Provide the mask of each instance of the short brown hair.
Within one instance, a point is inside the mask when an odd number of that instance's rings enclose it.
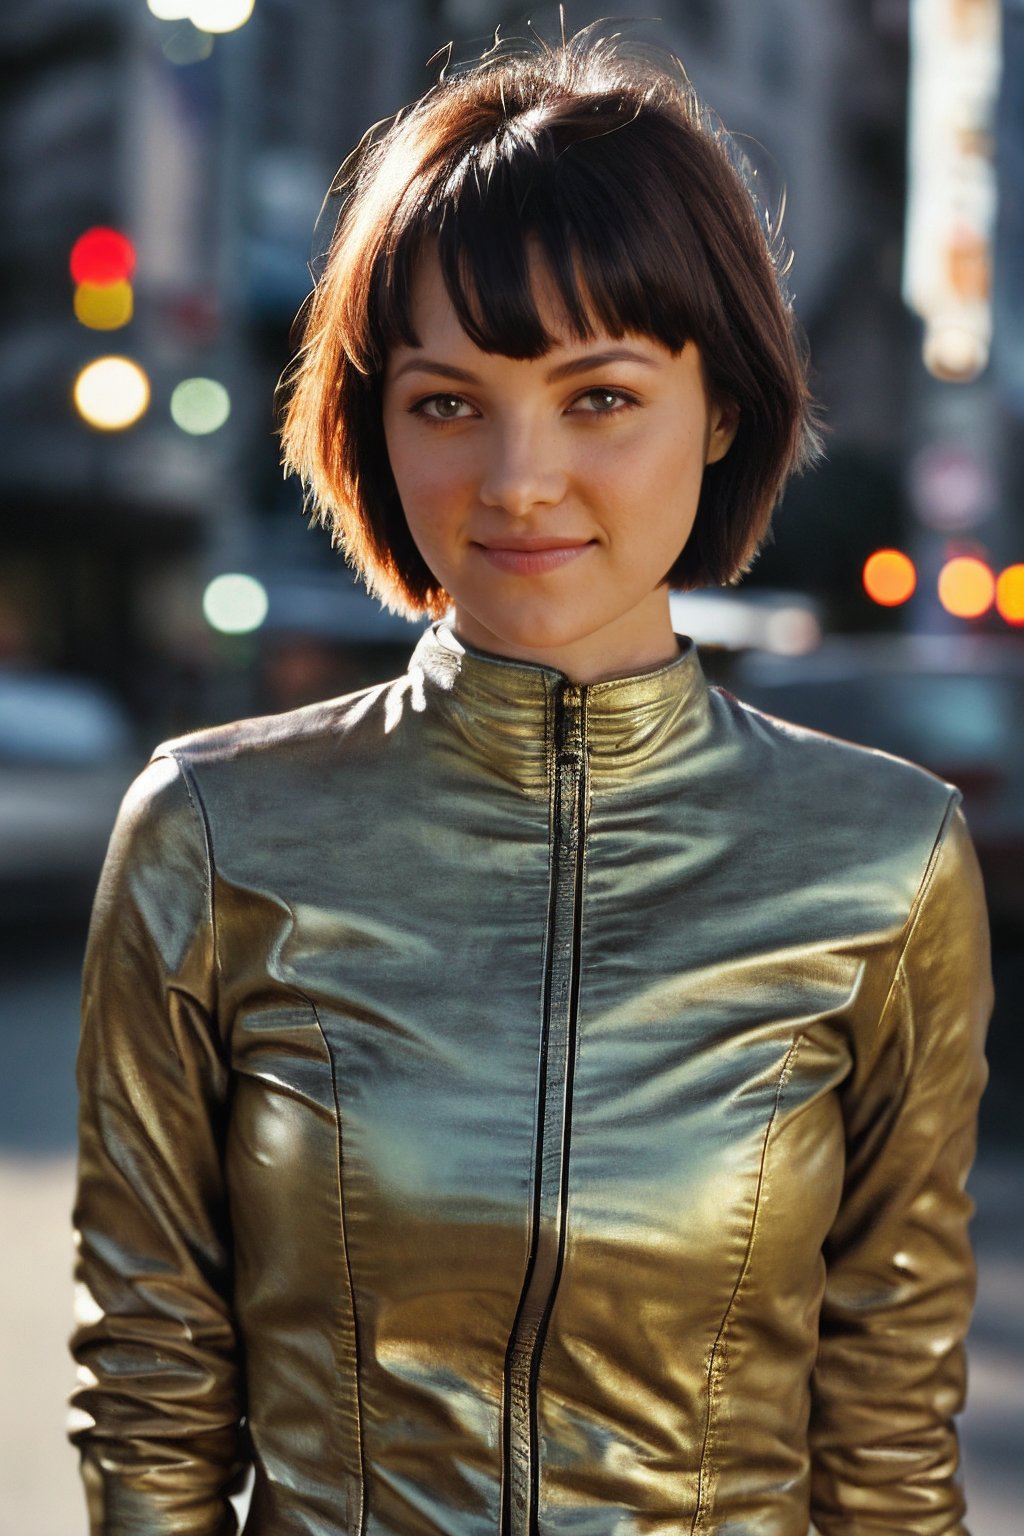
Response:
[[[540,319],[530,278],[529,249],[540,249],[561,296],[569,331],[582,341],[598,329],[645,334],[677,352],[691,339],[699,348],[710,393],[739,405],[739,428],[729,453],[705,470],[694,531],[666,578],[677,589],[734,582],[751,565],[788,476],[813,460],[820,448],[802,338],[785,291],[779,242],[765,226],[729,138],[696,97],[674,60],[658,64],[589,29],[557,47],[514,52],[496,48],[473,67],[442,79],[411,107],[369,133],[344,165],[333,190],[345,198],[322,275],[300,314],[302,345],[281,383],[283,463],[302,477],[310,504],[374,593],[393,609],[438,616],[450,602],[411,539],[391,472],[382,425],[382,377],[388,354],[396,344],[419,345],[410,321],[410,293],[417,262],[427,243],[435,243],[450,298],[469,337],[484,350],[518,358],[538,358],[553,344]]]

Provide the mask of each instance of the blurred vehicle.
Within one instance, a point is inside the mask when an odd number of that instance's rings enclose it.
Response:
[[[988,636],[869,636],[826,639],[814,653],[793,658],[749,652],[735,661],[728,685],[742,700],[770,714],[915,761],[962,789],[967,817],[983,869],[993,924],[1009,924],[1024,941],[1024,638]]]
[[[806,594],[767,587],[704,589],[691,592],[673,592],[670,597],[672,625],[677,633],[688,635],[702,648],[712,648],[719,653],[736,653],[750,648],[786,656],[804,655],[816,649],[822,642],[822,617],[820,604]]]
[[[426,621],[410,621],[384,610],[346,571],[317,569],[286,560],[274,569],[257,570],[256,578],[266,595],[267,612],[258,632],[254,702],[255,712],[276,713],[327,698],[341,696],[401,675]]]
[[[0,915],[6,923],[45,916],[80,914],[88,909],[119,802],[141,763],[129,720],[115,699],[99,685],[82,677],[0,669]]]

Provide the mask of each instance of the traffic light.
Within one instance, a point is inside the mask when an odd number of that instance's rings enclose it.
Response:
[[[134,302],[131,280],[137,263],[135,249],[130,239],[117,229],[96,225],[78,238],[71,251],[70,270],[75,283],[74,314],[85,327],[100,330],[114,330],[127,325],[133,316]]]

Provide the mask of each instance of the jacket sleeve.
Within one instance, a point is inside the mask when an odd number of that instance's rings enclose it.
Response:
[[[826,1246],[827,1277],[812,1398],[812,1517],[821,1536],[964,1536],[964,1501],[957,1478],[958,1445],[952,1417],[962,1406],[965,1388],[965,1339],[974,1297],[974,1268],[967,1226],[974,1206],[964,1188],[974,1153],[978,1102],[987,1077],[983,1046],[992,1000],[987,917],[979,869],[957,799],[952,802],[908,926],[903,952],[872,1038],[861,1047],[845,1096],[847,1170],[842,1205]]]
[[[242,1455],[240,1383],[231,1307],[230,1244],[222,1159],[229,1066],[217,1032],[211,875],[204,821],[176,762],[163,756],[152,761],[128,792],[115,826],[94,905],[83,979],[82,1033],[79,1051],[80,1147],[76,1206],[76,1314],[71,1346],[79,1367],[68,1434],[80,1450],[92,1536],[227,1536],[237,1525],[227,1494],[237,1481]]]

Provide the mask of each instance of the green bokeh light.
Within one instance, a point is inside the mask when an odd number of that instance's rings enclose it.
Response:
[[[209,378],[196,377],[181,381],[173,391],[170,403],[171,416],[178,427],[189,435],[208,435],[222,427],[229,417],[231,406],[229,394],[225,387],[217,381]]]

